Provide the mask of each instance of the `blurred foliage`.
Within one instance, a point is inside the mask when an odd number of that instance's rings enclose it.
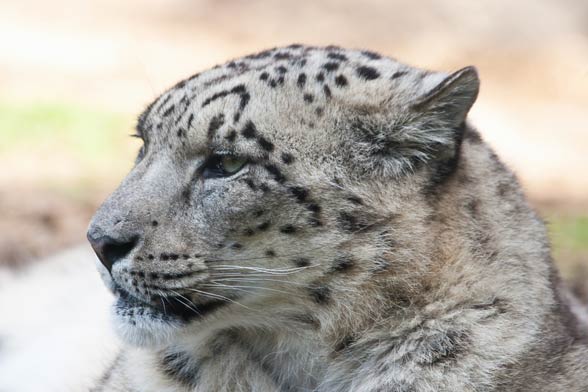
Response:
[[[133,161],[133,155],[138,149],[138,143],[127,136],[133,132],[134,119],[130,115],[98,110],[67,103],[45,103],[41,102],[31,103],[0,102],[0,159],[5,170],[19,169],[24,172],[22,178],[34,178],[36,170],[41,180],[52,180],[51,166],[57,167],[56,173],[66,173],[68,181],[74,178],[82,180],[97,176],[97,180],[106,176],[119,177],[128,170]],[[20,158],[23,154],[27,160],[20,159],[15,168],[15,157]]]
[[[112,149],[120,139],[121,129],[129,128],[131,120],[128,115],[99,111],[67,104],[50,103],[17,104],[10,102],[0,102],[0,132],[2,139],[0,146],[0,152],[16,148],[25,147],[30,150],[39,145],[46,147],[54,147],[58,150],[63,148],[74,151],[82,161],[97,159],[106,154],[113,153]]]
[[[588,216],[560,216],[552,219],[548,224],[551,238],[552,238],[554,251],[556,252],[564,250],[573,251],[588,251]]]

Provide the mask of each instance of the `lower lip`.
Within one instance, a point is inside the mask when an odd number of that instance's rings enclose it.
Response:
[[[227,301],[221,300],[217,300],[197,305],[195,304],[185,305],[186,300],[180,300],[174,297],[160,298],[161,305],[153,305],[142,302],[130,296],[129,294],[119,291],[117,301],[115,306],[120,309],[127,310],[133,310],[135,314],[142,316],[150,314],[159,318],[173,320],[191,321],[197,319],[202,318],[228,303]]]

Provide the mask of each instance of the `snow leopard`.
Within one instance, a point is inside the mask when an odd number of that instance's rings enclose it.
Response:
[[[479,93],[478,71],[470,66],[451,73],[430,71],[407,65],[372,51],[294,44],[242,57],[184,79],[159,96],[138,118],[136,136],[144,141],[131,172],[94,215],[87,236],[99,259],[98,268],[107,287],[117,296],[112,311],[114,328],[124,345],[118,357],[97,383],[94,391],[282,391],[353,392],[514,391],[588,391],[588,328],[554,267],[545,225],[529,205],[516,178],[466,118]]]

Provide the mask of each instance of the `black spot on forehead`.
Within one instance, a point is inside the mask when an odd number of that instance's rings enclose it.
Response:
[[[237,136],[237,134],[236,130],[233,129],[228,132],[228,133],[225,137],[226,140],[230,142],[234,142]]]
[[[257,141],[261,148],[266,151],[271,152],[274,150],[274,144],[261,135],[258,135],[257,137]]]
[[[281,155],[282,162],[286,164],[290,164],[294,162],[294,157],[292,154],[285,152],[284,151]]]
[[[167,117],[172,113],[173,113],[175,109],[175,105],[171,105],[170,107],[163,112],[163,117]]]
[[[409,72],[407,71],[396,71],[391,77],[391,79],[395,79],[403,76],[407,74]]]
[[[273,56],[276,60],[289,59],[291,56],[291,54],[286,52],[279,52],[275,54]]]
[[[247,122],[244,127],[241,131],[241,133],[245,138],[250,139],[255,137],[257,133],[257,130],[254,123],[251,121],[247,121]]]
[[[324,82],[325,78],[323,73],[321,72],[316,75],[316,81],[320,82]]]
[[[331,72],[336,71],[339,67],[340,64],[337,62],[330,62],[323,64],[322,68],[326,70],[327,72]]]
[[[259,78],[261,78],[259,79],[265,81],[269,78],[269,74],[266,72],[262,72]]]
[[[276,66],[276,71],[279,73],[283,74],[287,73],[287,68],[284,66],[278,66],[277,68]]]
[[[375,52],[366,50],[361,52],[364,56],[372,60],[377,60],[382,58],[383,57],[379,54]]]
[[[240,99],[239,110],[242,111],[247,105],[250,99],[250,94],[248,93],[244,93],[240,95]]]
[[[339,75],[335,78],[335,82],[336,86],[340,87],[344,87],[348,85],[348,82],[345,76],[341,75]]]
[[[167,96],[164,100],[158,107],[158,109],[160,109],[164,106],[171,100],[172,96],[171,92],[170,94],[169,92]]]
[[[379,73],[375,68],[367,66],[361,66],[356,69],[356,71],[357,75],[361,78],[367,80],[375,80],[375,79],[379,78],[380,74]]]
[[[180,89],[184,87],[186,83],[186,80],[181,80],[181,81],[175,84],[172,88],[172,90],[176,89]]]
[[[246,58],[253,59],[261,59],[269,57],[273,51],[272,49],[268,49],[270,50],[265,50],[261,52],[254,54],[246,56]]]
[[[187,129],[191,129],[190,128],[194,119],[194,114],[192,113],[190,113],[187,123]]]
[[[323,88],[324,93],[327,99],[330,99],[332,95],[331,91],[328,85],[324,85]]]
[[[346,61],[347,59],[347,58],[344,54],[331,52],[327,54],[327,57],[332,59],[342,61]]]
[[[215,135],[217,130],[223,125],[225,120],[224,116],[225,115],[221,113],[212,117],[211,121],[210,121],[207,134],[209,139],[212,139]]]
[[[307,93],[303,95],[303,97],[304,101],[308,103],[312,103],[314,99],[313,95]]]
[[[302,73],[298,76],[297,83],[297,84],[300,88],[304,87],[307,78],[305,74],[303,73]]]

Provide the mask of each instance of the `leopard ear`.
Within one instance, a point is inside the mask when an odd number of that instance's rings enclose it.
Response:
[[[453,73],[444,79],[427,92],[417,98],[409,107],[411,111],[435,117],[439,121],[451,127],[458,127],[463,124],[469,111],[476,100],[479,90],[479,81],[478,74],[475,67],[470,66],[459,70]]]

